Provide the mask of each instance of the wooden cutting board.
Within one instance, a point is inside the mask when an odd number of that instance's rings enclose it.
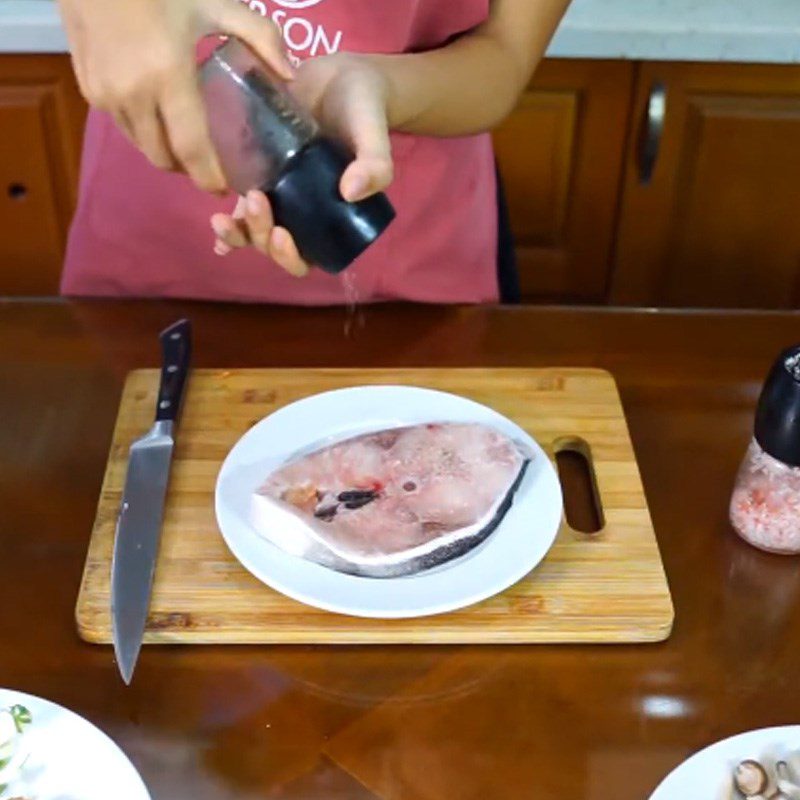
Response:
[[[673,607],[623,411],[613,378],[603,371],[575,369],[296,370],[193,371],[178,435],[147,632],[146,643],[442,643],[651,642],[668,638],[673,623]],[[255,423],[283,405],[321,391],[354,385],[382,383],[409,384],[450,391],[493,407],[531,433],[549,454],[584,441],[592,455],[605,524],[600,534],[579,534],[563,524],[554,546],[543,563],[518,584],[498,596],[461,611],[413,620],[366,620],[313,609],[278,594],[255,579],[230,554],[218,530],[213,505],[215,482],[221,463],[237,440]],[[109,584],[113,540],[130,443],[151,426],[158,380],[155,369],[132,372],[125,385],[75,614],[81,638],[94,643],[111,643]]]

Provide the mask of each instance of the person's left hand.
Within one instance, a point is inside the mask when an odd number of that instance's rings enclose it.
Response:
[[[348,144],[356,156],[343,175],[340,186],[342,197],[348,201],[357,201],[383,190],[392,182],[393,166],[387,119],[387,86],[383,74],[365,57],[347,53],[316,58],[303,63],[297,72],[292,88],[299,100],[309,108],[325,130]],[[309,265],[301,257],[290,233],[284,228],[274,225],[270,204],[264,193],[255,190],[240,198],[232,215],[215,214],[210,222],[216,235],[215,252],[219,255],[226,255],[234,248],[249,246],[270,257],[292,275],[300,277],[308,273]]]

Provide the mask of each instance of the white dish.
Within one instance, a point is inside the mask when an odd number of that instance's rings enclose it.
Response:
[[[21,692],[0,689],[0,709],[21,704],[31,712],[32,724],[26,728],[22,740],[25,756],[24,764],[17,778],[0,794],[0,798],[28,797],[43,800],[151,800],[148,792],[140,776],[122,751],[106,734],[78,715],[56,704]]]
[[[733,776],[735,767],[744,760],[753,759],[763,764],[774,778],[775,761],[784,760],[800,776],[800,724],[755,730],[737,735],[711,745],[695,754],[680,765],[662,782],[651,796],[649,800],[734,800],[738,796],[733,787]]]
[[[360,617],[401,618],[431,615],[461,608],[498,594],[524,577],[543,559],[555,540],[562,516],[562,496],[556,471],[541,447],[522,428],[491,409],[461,397],[428,389],[398,386],[368,386],[333,391],[310,397],[282,408],[251,428],[232,449],[221,469],[216,486],[216,514],[221,533],[233,554],[253,575],[272,588],[296,600],[321,609]],[[357,434],[395,426],[416,424],[432,421],[475,422],[490,425],[523,444],[535,454],[511,507],[500,526],[483,544],[459,560],[413,576],[389,579],[364,578],[340,573],[283,552],[257,534],[248,521],[251,496],[273,469],[293,456]]]

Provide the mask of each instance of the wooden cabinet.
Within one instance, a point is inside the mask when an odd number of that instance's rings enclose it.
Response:
[[[495,135],[498,157],[505,180],[526,301],[586,302],[675,307],[800,308],[800,80],[800,66],[546,61],[516,111]],[[652,149],[653,174],[646,180],[648,148]],[[663,129],[655,118],[663,111]]]
[[[57,292],[64,247],[70,219],[74,209],[77,195],[79,156],[85,107],[76,87],[68,56],[37,56],[1,55],[0,60],[0,222],[0,295],[49,295]]]
[[[642,64],[634,107],[636,126],[626,158],[615,272],[609,302],[652,306],[760,308],[798,308],[800,300],[800,67],[681,64]],[[665,107],[663,132],[651,182],[642,182],[642,127],[646,125],[652,90],[663,82]],[[652,110],[658,114],[658,101]]]
[[[522,290],[526,300],[547,301],[603,302],[607,292],[634,68],[629,61],[549,61],[541,66],[514,114],[495,134],[495,146],[509,204],[512,226],[516,240]]]

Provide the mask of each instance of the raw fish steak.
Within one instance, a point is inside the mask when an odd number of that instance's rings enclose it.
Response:
[[[489,426],[471,423],[435,423],[389,429],[350,438],[287,462],[268,477],[267,481],[253,496],[251,522],[257,531],[285,551],[346,573],[372,577],[393,577],[412,574],[462,556],[483,542],[499,525],[512,503],[530,460],[512,440]]]

